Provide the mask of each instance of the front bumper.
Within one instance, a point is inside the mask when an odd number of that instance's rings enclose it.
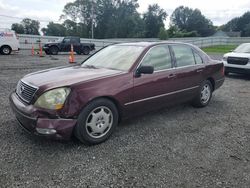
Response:
[[[76,119],[66,119],[58,117],[47,117],[43,115],[40,115],[37,109],[32,105],[26,105],[21,102],[17,95],[13,92],[10,96],[9,98],[10,102],[10,105],[12,109],[15,114],[16,118],[21,126],[23,128],[29,132],[36,135],[43,136],[53,139],[65,140],[69,140],[70,139],[75,125],[77,121]]]
[[[225,72],[235,73],[242,74],[250,74],[250,63],[249,63],[245,65],[229,64],[225,61],[223,61],[225,69]]]
[[[48,46],[44,46],[41,48],[45,51],[48,51],[49,49],[49,47]]]

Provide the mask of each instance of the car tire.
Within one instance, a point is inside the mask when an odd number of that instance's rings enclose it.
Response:
[[[83,54],[85,55],[89,55],[90,51],[91,50],[87,47],[84,47],[83,50]]]
[[[80,55],[82,54],[81,51],[76,51],[77,54]]]
[[[4,45],[6,46],[2,46],[0,49],[0,53],[3,55],[7,55],[11,54],[12,50],[10,46]]]
[[[53,46],[49,48],[49,51],[51,55],[57,55],[59,51],[58,47],[54,46]]]
[[[47,55],[51,55],[50,51],[49,50],[45,50],[45,54]]]
[[[194,107],[198,107],[199,108],[204,107],[208,105],[212,97],[213,87],[210,81],[209,80],[205,80],[207,81],[204,81],[201,85],[199,89],[199,93],[195,98],[192,104]]]
[[[224,73],[225,76],[228,76],[229,74],[228,70],[227,72],[226,70]]]
[[[100,98],[95,100],[91,102],[85,107],[84,108],[78,117],[76,126],[74,130],[74,135],[83,143],[88,145],[92,145],[101,143],[108,139],[110,137],[118,123],[119,116],[118,113],[116,106],[113,102],[109,100],[104,98]]]

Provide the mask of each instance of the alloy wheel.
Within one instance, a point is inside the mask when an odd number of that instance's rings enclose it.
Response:
[[[112,126],[113,122],[113,116],[112,112],[109,108],[104,106],[100,106],[91,111],[86,120],[86,130],[89,136],[93,138],[100,138],[106,135],[109,131]]]

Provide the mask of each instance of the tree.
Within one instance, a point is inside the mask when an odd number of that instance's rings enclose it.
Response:
[[[13,25],[12,23],[11,29],[15,31],[16,33],[20,34],[24,34],[24,29],[23,25],[18,23],[14,23]]]
[[[38,21],[27,18],[26,18],[22,20],[21,24],[23,25],[24,29],[24,33],[26,34],[39,35],[40,22]]]
[[[40,22],[38,21],[27,18],[24,19],[20,22],[22,23],[16,23],[12,24],[11,28],[15,31],[20,34],[28,34],[39,35]]]
[[[250,12],[247,12],[242,15],[242,16],[234,18],[224,25],[220,27],[224,31],[228,31],[241,32],[241,36],[245,37],[250,36],[249,28],[250,20]]]
[[[137,0],[74,0],[76,1],[66,4],[63,11],[64,14],[60,17],[63,19],[70,20],[74,22],[81,22],[83,27],[87,30],[86,32],[90,37],[92,24],[93,24],[94,28],[94,34],[95,38],[105,38],[128,37],[144,37],[144,22],[137,11],[138,5],[139,7]]]
[[[215,31],[215,29],[211,21],[201,14],[201,11],[198,9],[192,9],[187,7],[181,6],[177,8],[176,8],[172,14],[170,18],[171,22],[171,24],[176,26],[181,32],[191,32],[195,31],[199,34],[197,35],[203,36],[203,37],[212,35]]]
[[[151,37],[149,38],[157,37],[159,33],[161,27],[164,27],[164,21],[165,21],[167,17],[167,12],[160,8],[158,4],[152,4],[154,5],[149,5],[147,12],[143,15],[143,19],[145,23],[145,37]]]
[[[162,40],[167,40],[168,38],[168,34],[167,30],[163,27],[162,28],[161,26],[160,31],[158,35],[159,39]]]
[[[48,23],[47,28],[42,28],[42,31],[44,35],[51,36],[65,36],[66,34],[66,29],[62,24],[52,23],[54,22],[49,22],[49,25]]]

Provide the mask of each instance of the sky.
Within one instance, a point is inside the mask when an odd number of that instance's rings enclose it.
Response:
[[[183,5],[192,8],[196,8],[200,9],[203,15],[204,15],[213,22],[213,24],[218,26],[223,24],[235,17],[240,16],[245,12],[250,10],[250,0],[239,0],[235,1],[231,0],[211,0],[207,1],[201,0],[138,0],[140,6],[137,10],[141,13],[146,11],[149,4],[155,3],[159,4],[161,8],[165,9],[169,16],[168,17],[165,23],[167,29],[169,22],[169,18],[172,13],[176,7]],[[0,24],[0,28],[10,28],[12,23],[17,23],[21,21],[20,17],[21,18],[27,17],[41,21],[41,27],[45,27],[48,23],[50,21],[58,22],[63,9],[64,5],[69,2],[73,2],[75,0],[0,0]],[[10,16],[6,17],[1,16],[1,15]]]

